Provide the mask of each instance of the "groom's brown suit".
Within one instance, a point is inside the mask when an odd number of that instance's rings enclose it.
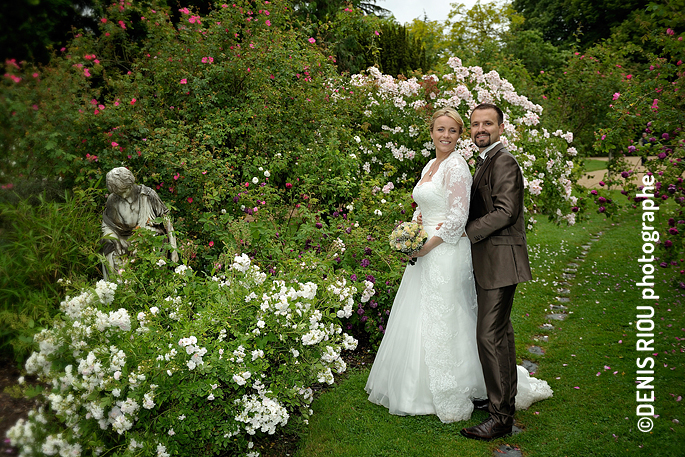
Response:
[[[524,192],[523,177],[517,161],[500,143],[488,151],[487,158],[474,175],[468,220],[465,231],[472,243],[472,254],[478,301],[477,342],[489,399],[491,416],[499,423],[508,426],[513,424],[517,388],[516,359],[513,328],[510,319],[510,314],[517,283],[532,280],[527,251],[523,200]]]

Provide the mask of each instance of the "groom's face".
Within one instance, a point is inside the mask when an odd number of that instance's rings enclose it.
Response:
[[[485,149],[493,143],[499,140],[504,128],[504,124],[498,124],[498,117],[497,112],[493,109],[480,109],[473,112],[471,116],[471,136],[472,140],[481,151]]]

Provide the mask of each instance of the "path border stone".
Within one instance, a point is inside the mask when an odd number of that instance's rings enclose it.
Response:
[[[513,447],[507,444],[503,444],[498,447],[495,451],[495,455],[502,457],[524,457],[520,449],[516,447]],[[514,435],[521,432],[512,432],[512,435]]]

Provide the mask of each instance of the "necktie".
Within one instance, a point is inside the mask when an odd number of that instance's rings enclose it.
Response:
[[[485,160],[483,157],[479,156],[476,159],[476,166],[475,171],[479,171],[477,170],[481,167]]]

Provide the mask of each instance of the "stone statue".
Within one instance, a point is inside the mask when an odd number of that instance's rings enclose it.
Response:
[[[176,241],[169,215],[169,211],[153,189],[142,185],[135,184],[135,179],[132,172],[122,166],[111,170],[106,176],[106,185],[110,192],[103,215],[102,228],[104,242],[102,253],[107,260],[108,265],[103,265],[104,279],[108,278],[108,271],[115,273],[121,268],[121,263],[116,258],[127,253],[129,246],[128,239],[136,227],[144,227],[166,236],[173,249],[171,256],[171,261],[178,262],[178,255]],[[163,224],[156,224],[152,221],[159,217],[163,218]]]

